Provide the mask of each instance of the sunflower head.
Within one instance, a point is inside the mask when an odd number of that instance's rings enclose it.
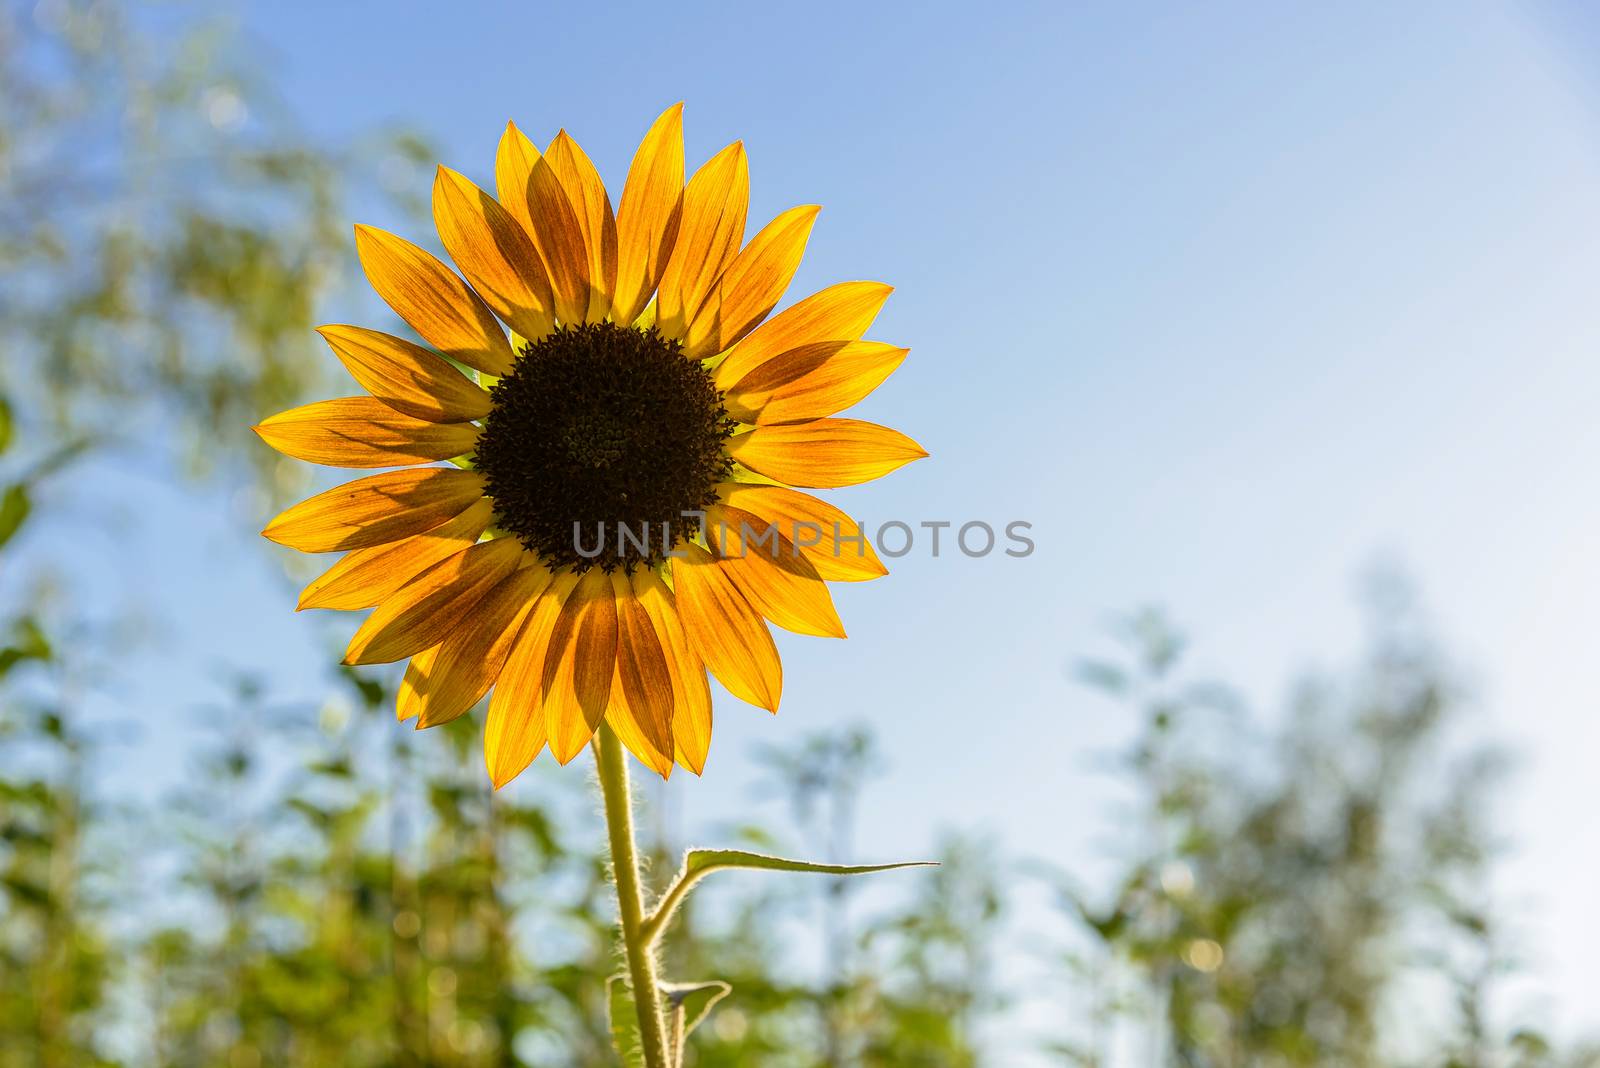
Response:
[[[729,145],[685,180],[680,105],[659,116],[636,153],[616,208],[583,150],[562,130],[543,151],[511,124],[494,160],[495,197],[443,166],[433,188],[438,237],[457,269],[398,236],[358,225],[357,250],[373,288],[427,345],[368,328],[333,324],[319,331],[366,395],[319,402],[270,417],[255,429],[275,449],[313,463],[384,470],[320,494],[278,515],[263,534],[300,551],[344,554],[303,592],[300,608],[374,609],[350,641],[347,663],[409,661],[398,695],[398,714],[428,727],[459,717],[491,691],[484,750],[491,779],[502,786],[547,747],[565,764],[608,722],[640,760],[665,777],[676,763],[701,773],[711,738],[710,672],[736,697],[776,712],[782,672],[769,624],[801,634],[844,637],[826,582],[872,579],[886,572],[854,521],[798,487],[829,488],[872,480],[926,453],[895,430],[835,415],[864,397],[898,367],[907,350],[862,339],[890,291],[878,282],[842,282],[773,314],[798,265],[818,208],[794,207],[745,240],[749,174],[742,144]]]

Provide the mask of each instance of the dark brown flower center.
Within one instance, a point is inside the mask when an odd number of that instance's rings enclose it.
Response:
[[[732,468],[722,449],[734,426],[706,367],[684,355],[680,344],[656,332],[603,323],[560,328],[523,348],[511,372],[492,388],[493,408],[485,421],[475,457],[501,526],[552,567],[615,569],[659,562],[672,547],[699,531],[698,512],[716,501],[714,487]]]

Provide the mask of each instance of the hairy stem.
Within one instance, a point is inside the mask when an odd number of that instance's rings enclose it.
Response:
[[[647,1068],[670,1068],[655,956],[644,926],[642,890],[633,826],[632,802],[626,758],[622,745],[609,726],[602,724],[596,733],[594,746],[607,823],[625,952]]]
[[[653,912],[644,919],[642,933],[647,945],[654,946],[664,932],[676,911],[697,883],[707,875],[731,866],[714,864],[692,871],[681,871],[663,896]]]

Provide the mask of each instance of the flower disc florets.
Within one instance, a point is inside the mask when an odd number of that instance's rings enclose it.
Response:
[[[684,515],[716,502],[715,485],[732,470],[723,446],[736,424],[726,415],[721,396],[704,364],[683,355],[681,343],[649,330],[599,323],[561,328],[523,347],[513,368],[491,391],[493,405],[477,445],[476,466],[486,479],[499,524],[552,567],[613,569],[657,564],[672,547],[698,532],[698,518]]]

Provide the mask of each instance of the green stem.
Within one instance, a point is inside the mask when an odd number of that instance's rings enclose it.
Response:
[[[608,725],[602,724],[596,733],[594,743],[599,779],[602,791],[625,950],[645,1060],[647,1068],[670,1068],[655,957],[644,927],[642,890],[633,826],[632,804],[626,756],[621,743]]]

